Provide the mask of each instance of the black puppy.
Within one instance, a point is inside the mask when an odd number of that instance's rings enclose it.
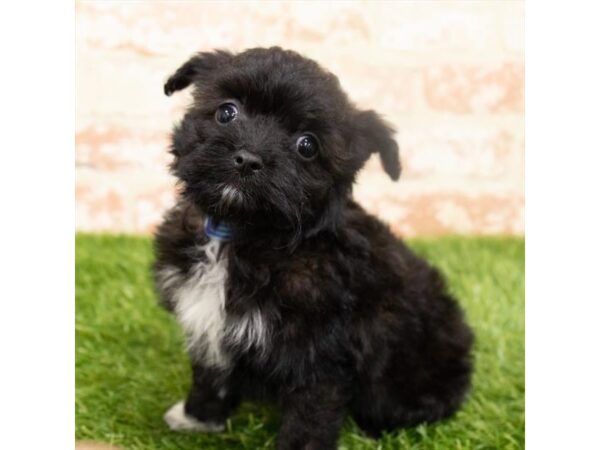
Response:
[[[376,218],[366,213],[352,198],[352,185],[357,172],[373,152],[378,152],[386,172],[396,181],[400,173],[398,150],[392,131],[375,112],[358,110],[341,90],[337,77],[295,52],[271,48],[249,50],[236,55],[222,51],[196,54],[170,77],[164,88],[167,95],[194,84],[194,102],[172,134],[173,172],[182,185],[178,203],[167,215],[156,236],[155,278],[163,304],[174,313],[186,332],[193,369],[193,383],[188,398],[172,407],[164,416],[171,429],[210,431],[222,430],[227,419],[242,399],[274,400],[282,407],[282,422],[276,446],[280,449],[333,449],[346,413],[369,435],[448,417],[461,405],[470,384],[472,335],[455,300],[447,294],[441,274],[413,253]]]

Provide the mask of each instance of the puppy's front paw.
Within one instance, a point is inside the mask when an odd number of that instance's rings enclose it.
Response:
[[[211,422],[203,422],[185,413],[184,404],[183,399],[174,405],[165,413],[164,418],[170,429],[174,431],[186,431],[209,432],[219,432],[224,431],[225,425],[221,423]]]

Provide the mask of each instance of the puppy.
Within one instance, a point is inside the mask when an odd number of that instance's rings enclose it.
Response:
[[[179,199],[156,232],[155,280],[162,304],[174,314],[185,331],[193,369],[192,387],[186,400],[175,404],[164,417],[173,430],[218,431],[243,399],[276,401],[282,413],[277,449],[335,449],[338,434],[347,413],[369,435],[443,419],[457,410],[470,386],[472,334],[456,301],[448,293],[440,274],[393,235],[387,227],[352,200],[352,186],[357,173],[372,153],[378,153],[386,173],[395,181],[400,175],[398,148],[391,129],[375,112],[356,109],[342,90],[336,76],[293,51],[257,48],[234,54],[222,51],[196,54],[167,80],[163,90],[168,96],[193,84],[193,102],[172,134],[172,172],[181,184]]]

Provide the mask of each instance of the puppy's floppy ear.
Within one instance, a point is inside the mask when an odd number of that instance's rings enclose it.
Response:
[[[202,77],[206,75],[231,59],[232,54],[225,51],[218,50],[213,52],[202,52],[195,55],[179,68],[174,74],[170,76],[164,86],[164,92],[168,97],[174,92],[184,89],[194,82],[202,80]]]
[[[398,180],[401,170],[398,145],[393,137],[395,130],[389,125],[374,111],[369,110],[367,111],[360,111],[357,115],[354,122],[356,136],[355,140],[363,154],[366,160],[372,153],[378,152],[384,169],[392,180]]]

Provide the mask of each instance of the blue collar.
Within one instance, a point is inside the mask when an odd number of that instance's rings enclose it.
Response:
[[[204,230],[207,236],[213,239],[226,242],[231,240],[233,235],[233,229],[227,222],[221,221],[216,224],[210,216],[207,217],[204,223]]]

